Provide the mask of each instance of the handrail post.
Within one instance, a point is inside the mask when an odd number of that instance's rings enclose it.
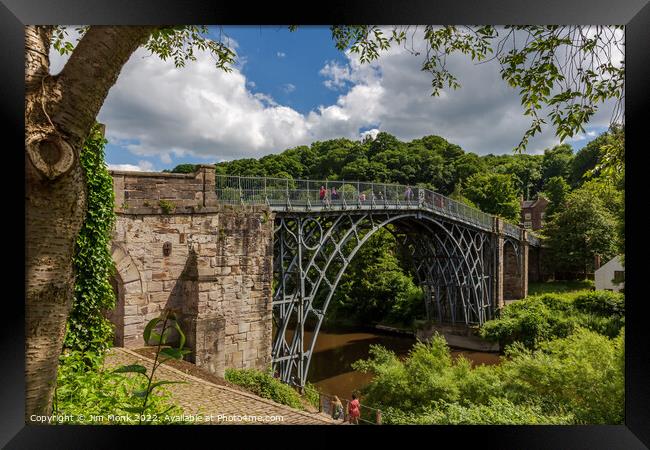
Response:
[[[243,193],[241,183],[241,176],[238,176],[238,183],[240,198],[240,202],[243,206],[244,203],[243,198]]]
[[[357,181],[357,202],[360,207],[361,205],[361,196],[360,187],[360,183],[361,182]]]
[[[263,178],[264,182],[264,192],[265,200],[267,204],[269,203],[268,200],[267,188],[266,177]]]

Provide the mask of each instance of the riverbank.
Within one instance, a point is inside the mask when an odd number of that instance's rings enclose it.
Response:
[[[451,348],[483,352],[499,352],[500,348],[498,343],[492,343],[485,340],[478,336],[476,328],[463,326],[445,325],[432,323],[421,325],[414,329],[410,329],[393,325],[378,324],[374,327],[381,332],[390,333],[398,335],[407,335],[424,342],[429,341],[436,332],[440,334],[446,339],[447,343]]]

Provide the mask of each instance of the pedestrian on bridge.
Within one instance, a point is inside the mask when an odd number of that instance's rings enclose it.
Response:
[[[324,186],[321,186],[319,192],[319,197],[322,205],[324,205],[325,204],[326,190]]]
[[[331,199],[333,200],[337,200],[339,199],[339,195],[335,187],[332,187],[331,194]]]
[[[405,192],[405,200],[408,202],[410,202],[412,198],[413,194],[412,190],[410,186],[407,186]]]
[[[357,424],[358,426],[358,422],[360,415],[360,403],[355,394],[352,394],[352,400],[348,406],[348,410],[349,420],[350,424]]]
[[[343,419],[344,421],[344,410],[343,405],[340,399],[336,395],[333,397],[332,408],[332,418],[335,420]]]

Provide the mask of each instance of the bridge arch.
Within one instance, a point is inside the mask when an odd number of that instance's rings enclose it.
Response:
[[[482,230],[454,223],[417,210],[398,211],[352,211],[342,214],[283,214],[276,217],[274,270],[279,279],[274,298],[274,318],[276,329],[272,352],[274,368],[283,381],[303,386],[306,379],[312,352],[331,299],[349,264],[361,248],[375,233],[391,224],[396,225],[413,244],[411,248],[419,251],[418,257],[422,262],[419,279],[427,279],[432,288],[429,292],[429,311],[432,304],[431,297],[435,298],[438,320],[449,319],[455,322],[461,315],[463,323],[481,323],[492,316],[491,292],[493,273],[493,256],[490,251],[492,235]],[[310,342],[305,341],[304,326],[311,319],[317,322]],[[287,332],[289,327],[293,328],[290,339]]]

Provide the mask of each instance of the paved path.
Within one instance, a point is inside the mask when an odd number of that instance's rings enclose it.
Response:
[[[172,384],[164,386],[172,393],[173,401],[183,409],[185,415],[202,416],[197,423],[212,424],[311,424],[322,425],[337,423],[323,414],[302,411],[244,392],[239,391],[225,386],[220,386],[185,373],[168,365],[164,364],[157,369],[155,379],[187,382],[180,384]],[[150,359],[124,348],[111,348],[105,360],[105,365],[109,367],[131,364],[140,364],[146,367],[149,372],[154,361]],[[257,417],[256,421],[253,416]]]

